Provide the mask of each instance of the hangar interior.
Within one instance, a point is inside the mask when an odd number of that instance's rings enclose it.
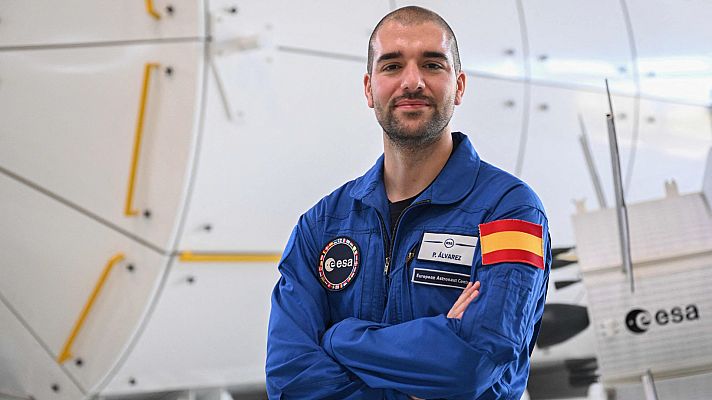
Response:
[[[454,111],[453,128],[468,134],[482,158],[527,181],[541,197],[548,213],[556,258],[549,289],[549,342],[535,349],[527,399],[648,399],[646,380],[653,377],[659,398],[709,399],[712,370],[712,296],[704,284],[712,279],[712,161],[712,54],[710,50],[712,3],[702,0],[646,0],[366,1],[149,0],[141,1],[0,1],[0,320],[0,399],[264,399],[264,365],[270,292],[278,278],[277,261],[299,215],[344,182],[363,174],[382,153],[381,129],[365,102],[363,91],[367,43],[375,23],[388,12],[404,5],[420,5],[440,13],[454,28],[468,82],[463,104]],[[629,208],[631,251],[637,287],[630,293],[620,254],[606,115],[610,109],[603,80],[609,81],[619,147],[623,192]],[[626,331],[626,315],[635,308],[649,313],[649,332]],[[633,316],[634,325],[646,319],[643,311]]]

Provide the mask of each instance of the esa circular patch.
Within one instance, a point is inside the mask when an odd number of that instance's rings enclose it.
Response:
[[[348,238],[344,237],[338,237],[329,242],[324,248],[320,256],[318,270],[321,283],[329,290],[334,291],[338,291],[342,290],[349,285],[356,275],[359,269],[360,252],[355,242]]]

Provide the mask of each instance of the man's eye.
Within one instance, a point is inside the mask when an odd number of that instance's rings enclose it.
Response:
[[[385,71],[392,71],[397,69],[400,67],[396,64],[388,64],[384,66],[383,66],[382,70]]]
[[[425,68],[430,69],[440,69],[444,68],[439,64],[435,63],[427,63],[426,65],[425,63]]]

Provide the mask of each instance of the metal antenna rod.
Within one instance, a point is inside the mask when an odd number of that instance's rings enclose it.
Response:
[[[658,400],[656,389],[652,373],[649,368],[644,375],[643,374],[641,378],[646,400]]]
[[[619,152],[615,127],[613,107],[607,78],[605,81],[610,113],[606,115],[607,119],[608,130],[615,194],[619,235],[623,266],[623,272],[627,275],[630,286],[630,292],[634,294],[634,280],[632,268],[632,263],[630,247],[630,241],[629,224],[627,210],[625,203],[622,181]]]
[[[590,175],[596,194],[600,208],[603,209],[607,208],[607,205],[598,173],[592,155],[585,125],[581,114],[578,114],[578,116],[581,132],[579,139]]]

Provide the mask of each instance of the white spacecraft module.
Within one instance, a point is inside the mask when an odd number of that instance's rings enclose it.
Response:
[[[662,398],[707,399],[712,391],[712,294],[709,289],[712,278],[712,214],[707,193],[701,192],[679,195],[674,181],[666,183],[666,198],[629,205],[630,237],[635,284],[635,290],[631,291],[626,275],[621,271],[621,255],[615,208],[577,214],[573,217],[579,260],[588,294],[590,315],[595,332],[601,377],[605,387],[616,389],[616,399],[642,398],[641,378],[649,369],[654,377],[658,395]],[[712,179],[712,155],[708,160],[705,176],[705,183]]]

